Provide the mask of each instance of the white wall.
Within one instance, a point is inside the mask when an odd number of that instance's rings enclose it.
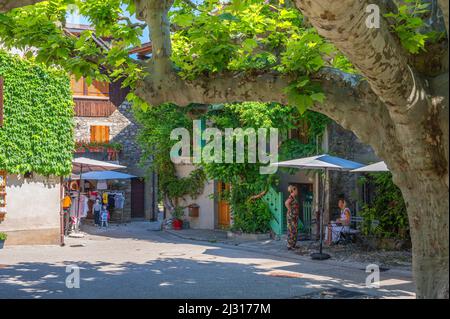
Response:
[[[60,226],[60,179],[56,177],[47,178],[34,174],[33,178],[24,180],[23,176],[11,175],[7,175],[6,216],[4,221],[0,223],[0,231],[9,232],[18,232],[22,234],[27,231],[26,237],[32,232],[39,237],[36,241],[40,243],[44,237],[49,239],[50,242],[54,242],[54,236],[58,233]],[[33,236],[29,236],[30,240],[33,241]]]
[[[189,217],[187,207],[185,210],[185,216],[187,220],[189,220],[191,228],[200,229],[215,229],[215,201],[212,197],[215,191],[214,181],[206,181],[203,193],[195,199],[187,197],[179,202],[179,206],[187,206],[194,203],[200,206],[199,213],[199,217]],[[196,168],[191,164],[177,164],[176,167],[177,177],[186,177]]]

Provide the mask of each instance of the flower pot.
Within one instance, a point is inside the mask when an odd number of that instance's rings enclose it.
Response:
[[[6,213],[4,212],[0,212],[0,222],[1,222],[5,219]]]
[[[4,240],[0,240],[0,249],[3,249],[4,245],[5,240],[4,242]]]
[[[103,150],[103,148],[101,147],[89,147],[88,150],[89,148],[89,152],[102,152]]]
[[[183,221],[178,219],[174,219],[172,223],[173,229],[176,230],[181,230],[183,225]]]

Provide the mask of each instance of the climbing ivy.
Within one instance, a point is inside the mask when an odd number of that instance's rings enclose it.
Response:
[[[290,106],[284,106],[274,103],[245,102],[247,103],[226,104],[211,110],[205,115],[206,120],[213,126],[223,130],[227,128],[240,128],[244,129],[251,128],[278,128],[280,137],[279,154],[280,160],[296,158],[298,156],[311,156],[316,154],[316,136],[323,134],[325,127],[329,120],[326,116],[310,111],[300,113],[296,107]],[[263,163],[246,163],[202,163],[204,169],[210,179],[222,181],[231,185],[231,190],[222,194],[222,198],[228,201],[231,205],[234,223],[233,229],[245,232],[267,232],[271,216],[266,203],[261,198],[270,186],[278,185],[278,176],[261,174],[260,169]],[[304,130],[305,139],[301,140],[297,138],[288,138],[288,134],[291,129],[299,129],[301,126]],[[245,154],[247,154],[247,145],[245,145]],[[236,133],[234,138],[240,137]]]
[[[134,111],[136,117],[140,124],[139,142],[144,152],[143,157],[143,165],[149,165],[148,159],[154,159],[148,168],[157,172],[159,177],[159,189],[162,196],[168,195],[173,201],[184,196],[196,197],[202,192],[206,178],[221,181],[231,185],[231,190],[222,194],[222,199],[229,201],[232,209],[235,229],[246,232],[263,232],[267,231],[271,216],[268,212],[267,205],[261,198],[271,185],[275,186],[278,179],[277,175],[268,175],[260,174],[261,163],[224,163],[209,163],[203,162],[188,177],[182,178],[177,177],[175,167],[170,158],[170,151],[176,141],[170,139],[170,132],[176,128],[185,128],[189,130],[192,137],[192,118],[202,118],[208,123],[208,127],[215,127],[221,130],[228,128],[256,129],[261,128],[278,128],[281,139],[280,155],[290,159],[299,154],[314,155],[316,151],[315,136],[322,134],[329,119],[323,115],[309,111],[302,114],[294,106],[285,106],[275,103],[245,102],[241,103],[210,106],[206,114],[193,116],[195,112],[195,105],[186,108],[182,108],[169,104],[165,104],[145,109],[135,106]],[[296,129],[301,125],[306,128],[304,141],[288,139],[289,129]],[[247,143],[245,143],[245,154],[247,154]],[[233,138],[237,138],[236,133]]]
[[[4,79],[4,124],[0,129],[0,168],[14,174],[22,174],[28,172],[35,172],[39,174],[63,176],[70,174],[71,168],[72,153],[74,148],[73,125],[73,103],[69,79],[65,72],[53,68],[49,68],[0,50],[0,74]]]
[[[291,105],[296,106],[302,114],[315,103],[322,103],[325,97],[320,85],[309,78],[324,66],[332,64],[328,62],[337,51],[334,46],[321,37],[304,19],[300,12],[283,1],[233,1],[225,6],[216,0],[207,0],[198,5],[197,11],[183,1],[176,1],[175,8],[171,14],[171,23],[177,26],[172,38],[173,48],[172,59],[182,77],[189,80],[201,75],[228,71],[255,72],[274,70],[291,76],[294,80],[285,90]]]

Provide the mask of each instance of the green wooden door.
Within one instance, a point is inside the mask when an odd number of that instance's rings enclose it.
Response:
[[[263,198],[267,202],[269,206],[270,211],[272,214],[272,219],[270,223],[271,228],[274,233],[279,236],[286,232],[287,225],[286,224],[286,215],[284,209],[283,193],[278,192],[271,187],[267,193]]]

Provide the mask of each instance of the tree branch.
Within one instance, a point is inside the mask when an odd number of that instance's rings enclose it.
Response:
[[[150,75],[142,82],[138,84],[137,95],[151,104],[156,105],[166,102],[170,102],[181,106],[185,106],[191,103],[206,104],[243,102],[245,101],[276,102],[287,105],[289,102],[284,90],[294,78],[274,72],[249,73],[223,73],[208,77],[204,76],[191,81],[186,81],[180,78],[174,73],[169,73],[155,81],[154,77]],[[315,105],[310,109],[324,114],[341,124],[345,128],[353,131],[363,141],[373,146],[379,156],[384,158],[387,153],[399,153],[392,150],[400,148],[397,138],[394,125],[385,105],[374,93],[367,82],[359,76],[351,75],[329,68],[325,68],[320,72],[313,79],[320,82],[327,97],[324,103]],[[395,161],[390,161],[391,167],[401,165],[404,170],[409,164],[399,155],[395,157]],[[386,130],[380,131],[380,126],[386,127]]]
[[[138,12],[137,17],[140,20],[145,21],[149,28],[152,45],[152,69],[154,76],[164,75],[171,70],[172,66],[170,59],[172,50],[171,46],[170,29],[170,22],[168,17],[168,13],[173,4],[174,0],[135,0],[136,7]]]
[[[183,0],[184,4],[185,3],[193,9],[197,11],[200,11],[198,7],[195,3],[190,0]]]
[[[144,29],[146,26],[146,24],[142,23],[133,23],[129,17],[122,16],[124,17],[119,17],[118,21],[124,21],[126,22],[128,27],[133,28],[139,28]]]
[[[9,11],[13,9],[25,6],[36,4],[36,3],[44,1],[45,0],[0,0],[0,13]]]
[[[297,6],[308,19],[321,35],[328,39],[343,52],[368,80],[376,94],[380,96],[389,106],[399,107],[398,111],[405,112],[405,106],[409,104],[410,97],[416,86],[411,72],[407,64],[407,57],[397,41],[391,34],[387,23],[381,18],[380,28],[367,28],[366,21],[368,14],[365,9],[371,4],[368,0],[357,1],[351,0],[336,1],[330,0],[300,1],[296,0]]]

